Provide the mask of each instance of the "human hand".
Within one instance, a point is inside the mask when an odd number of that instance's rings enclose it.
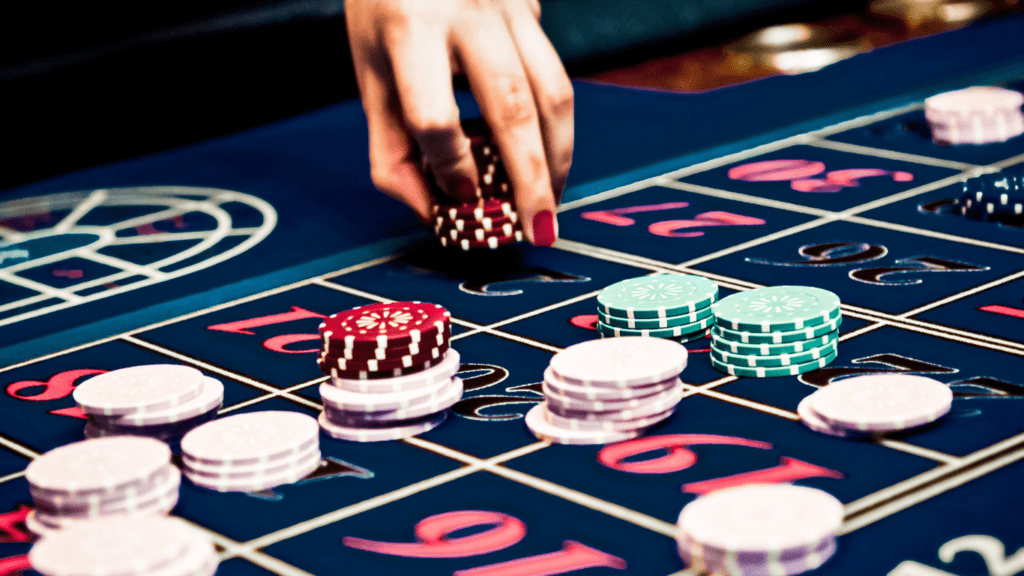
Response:
[[[369,130],[371,173],[375,187],[410,206],[424,222],[429,221],[434,201],[420,161],[421,153],[440,188],[457,201],[474,201],[479,177],[466,135],[462,131],[452,85],[452,74],[465,74],[499,150],[512,187],[525,236],[532,244],[552,245],[557,237],[556,208],[566,182],[573,151],[573,89],[557,54],[540,27],[538,0],[346,0],[346,16],[352,53]]]

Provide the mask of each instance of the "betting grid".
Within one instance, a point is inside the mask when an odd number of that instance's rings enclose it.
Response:
[[[1024,434],[971,456],[956,458],[894,441],[884,441],[885,446],[933,458],[942,464],[933,471],[911,479],[898,490],[889,489],[846,505],[846,525],[840,533],[848,533],[896,512],[915,502],[915,491],[918,486],[937,481],[948,490],[974,477],[972,466],[978,461],[996,456],[1000,464],[1005,465],[1024,457]],[[125,334],[3,369],[7,371],[110,341],[119,340],[156,351],[183,362],[262,390],[267,393],[244,404],[253,405],[272,398],[285,398],[295,403],[316,409],[320,408],[316,403],[296,394],[298,390],[318,384],[327,377],[300,384],[283,391],[209,364],[198,358],[191,358],[136,337],[144,332],[216,310],[221,310],[303,285],[316,284],[382,302],[388,299],[326,281],[394,259],[394,255],[213,308],[200,311]],[[790,206],[757,197],[679,183],[678,178],[728,164],[795,144],[808,144],[825,148],[843,148],[841,144],[819,139],[828,134],[877,121],[920,107],[913,106],[844,123],[815,133],[799,136],[577,201],[563,207],[563,212],[655,185],[670,185],[691,192],[769,205],[807,213],[806,207]],[[869,325],[839,337],[842,342],[890,324],[911,331],[928,331],[942,338],[965,341],[977,346],[1024,356],[1024,344],[910,319],[924,309],[895,315],[843,304],[843,315],[867,321]],[[664,263],[569,241],[561,243],[560,248],[590,257],[616,260],[655,272],[685,272],[709,276],[724,287],[740,290],[758,287],[753,283],[698,271],[691,267],[723,254],[712,254],[680,264]],[[528,485],[533,484],[527,477],[502,467],[501,463],[546,447],[546,442],[540,442],[485,460],[413,437],[404,442],[468,464],[471,471],[451,475],[448,481],[479,470],[486,470]],[[939,159],[912,159],[961,168],[961,173],[922,187],[843,211],[842,216],[849,217],[983,172],[1024,162],[1022,154],[986,167],[971,166]],[[272,544],[275,538],[261,538],[242,544],[211,533],[215,542],[225,548],[222,558],[240,556],[280,574],[290,574],[287,568],[257,549]],[[453,336],[453,340],[484,333],[528,343],[540,349],[555,353],[559,348],[499,329],[521,318],[516,317],[485,326],[453,318],[452,322],[466,329],[464,333]],[[713,389],[736,379],[725,377],[697,387],[689,387],[685,396],[705,396],[774,414],[785,412],[774,407],[729,396]],[[557,495],[606,513],[619,514],[615,510],[565,491]],[[909,160],[905,154],[859,148],[857,154]],[[34,456],[33,450],[3,437],[0,441],[6,448],[27,456]],[[809,209],[824,223],[839,218],[836,212]],[[628,520],[650,529],[652,524],[638,514]],[[1024,276],[1023,271],[989,284],[998,285]],[[884,227],[885,223],[857,217],[859,223]],[[674,527],[655,526],[661,534],[674,533]],[[1019,253],[1024,251],[1010,246],[998,246],[1002,250]],[[959,294],[943,299],[943,304],[968,295]],[[6,482],[20,475],[16,473],[0,479]],[[792,420],[799,417],[791,412],[783,416]],[[883,496],[892,501],[880,507]],[[936,233],[916,230],[927,237]],[[302,529],[311,530],[315,525],[306,525]],[[229,406],[226,413],[238,408]]]

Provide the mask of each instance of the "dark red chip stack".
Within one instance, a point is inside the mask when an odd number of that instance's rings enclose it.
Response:
[[[443,246],[461,249],[465,251],[484,248],[492,249],[522,241],[523,234],[510,184],[496,146],[493,142],[488,128],[482,119],[462,121],[463,131],[470,140],[472,153],[478,169],[477,200],[459,203],[444,194],[439,190],[435,190],[436,203],[433,208],[435,233]]]

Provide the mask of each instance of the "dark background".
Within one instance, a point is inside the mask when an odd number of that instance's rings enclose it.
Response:
[[[296,0],[268,3],[216,0],[207,2],[114,4],[24,2],[3,7],[0,27],[0,99],[4,103],[2,125],[8,151],[0,178],[0,190],[87,166],[133,157],[233,132],[294,115],[357,96],[347,44],[343,0]],[[864,0],[542,0],[542,24],[573,76],[587,74],[717,42],[775,23],[812,20],[864,8]]]

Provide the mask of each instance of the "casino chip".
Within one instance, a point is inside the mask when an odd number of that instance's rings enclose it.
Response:
[[[836,549],[836,533],[840,528],[844,515],[842,503],[823,490],[786,484],[750,485],[716,491],[698,498],[684,507],[679,515],[677,545],[681,558],[693,571],[743,576],[758,574],[783,576],[801,573],[818,568],[832,556]]]
[[[36,535],[49,535],[84,521],[121,516],[141,516],[167,514],[177,504],[180,473],[170,462],[171,452],[167,445],[155,439],[123,436],[111,438],[85,440],[51,450],[30,463],[25,474],[34,503],[35,512],[33,523]]]
[[[743,331],[755,333],[765,333],[801,330],[829,323],[840,315],[840,300],[833,292],[817,288],[802,286],[774,286],[736,293],[725,298],[713,305],[715,324],[734,331]]]
[[[805,399],[813,417],[817,417],[831,429],[860,433],[881,433],[906,430],[934,422],[949,412],[952,404],[953,394],[949,387],[941,382],[926,377],[906,374],[874,374],[842,379],[820,389]]]
[[[717,300],[718,288],[714,282],[700,276],[674,274],[646,276],[620,281],[605,288],[597,295],[599,311],[605,315],[625,319],[658,319],[675,317],[700,311],[710,306]]]
[[[323,342],[322,355],[339,357],[335,354],[340,350],[359,350],[363,355],[355,358],[375,358],[375,349],[389,350],[407,347],[415,343],[436,342],[436,347],[447,344],[446,333],[450,334],[450,313],[439,305],[412,301],[370,304],[329,316],[319,327]]]
[[[665,340],[634,337],[589,341],[574,345],[555,355],[545,373],[542,390],[546,401],[531,410],[526,417],[526,425],[536,437],[556,443],[569,444],[603,444],[637,437],[649,428],[670,417],[687,390],[678,377],[687,364],[687,351],[681,344]]]
[[[499,155],[486,124],[481,118],[462,121],[463,130],[469,138],[471,151],[478,169],[477,197],[475,201],[457,204],[434,185],[433,175],[427,175],[436,201],[433,207],[434,231],[442,246],[462,249],[466,251],[478,249],[493,249],[522,241],[524,237],[510,184]]]
[[[756,333],[741,331],[736,331],[716,325],[712,327],[711,333],[719,338],[745,344],[784,344],[816,339],[835,332],[842,323],[842,315],[825,324],[800,330],[762,333]]]
[[[931,129],[933,141],[941,145],[987,144],[1007,141],[1024,133],[1024,114],[1021,109],[1024,99],[1024,95],[1016,91],[992,86],[986,87],[973,87],[939,94],[925,99],[925,115]]]
[[[81,409],[86,413],[88,421],[85,430],[87,439],[123,435],[145,436],[171,443],[175,442],[192,429],[215,418],[223,403],[224,387],[218,380],[205,376],[195,368],[173,365],[145,365],[116,370],[94,377],[77,386],[73,396]]]
[[[323,371],[331,375],[330,381],[319,386],[324,409],[317,421],[326,434],[337,439],[364,442],[395,440],[425,432],[441,424],[447,416],[447,411],[463,397],[463,382],[455,376],[460,367],[460,356],[450,346],[450,313],[439,305],[415,302],[397,302],[385,305],[370,305],[332,316],[321,327],[324,343],[318,363]]]
[[[224,492],[253,492],[299,481],[317,468],[320,462],[319,439],[319,427],[315,419],[297,412],[275,411],[262,411],[234,415],[202,425],[188,433],[181,441],[184,475],[197,486]]]
[[[964,182],[962,195],[953,206],[953,210],[970,219],[998,221],[1010,224],[1024,224],[1024,167],[1018,166],[968,179]]]
[[[95,520],[49,534],[34,545],[29,552],[29,561],[34,569],[45,576],[213,576],[219,561],[214,546],[203,534],[180,520],[157,516],[143,516]],[[38,518],[30,514],[33,518],[29,525],[39,523]]]
[[[712,312],[711,306],[692,312],[669,317],[650,319],[622,318],[610,315],[599,309],[598,316],[601,323],[611,327],[631,329],[659,329],[672,328],[697,322],[711,316]]]

